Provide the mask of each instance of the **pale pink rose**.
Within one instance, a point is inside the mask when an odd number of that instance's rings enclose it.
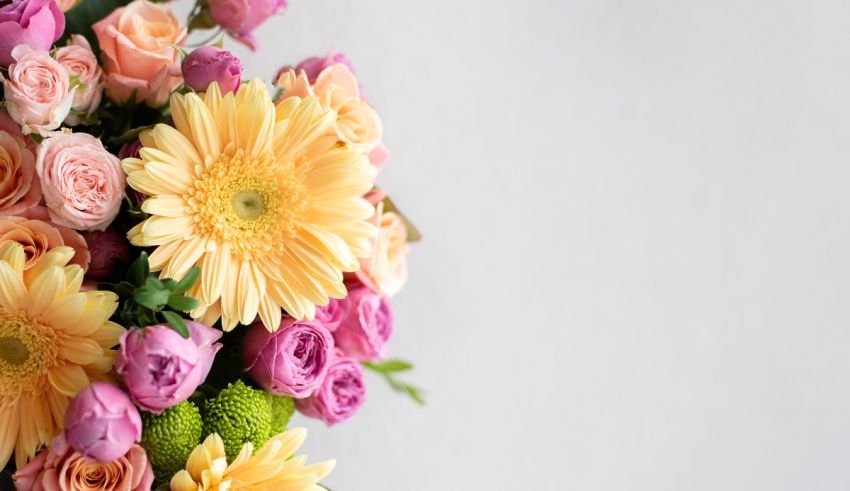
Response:
[[[31,141],[22,135],[19,128],[9,117],[6,112],[0,111],[0,215],[18,215],[38,204],[41,198],[41,194],[35,170],[35,157]]]
[[[88,268],[91,257],[86,242],[80,234],[72,230],[50,223],[46,210],[42,207],[37,206],[26,211],[24,216],[0,216],[0,247],[11,241],[23,245],[25,256],[24,270],[34,266],[43,255],[49,250],[59,246],[66,246],[74,248],[75,254],[70,263],[81,265],[85,272]]]
[[[337,116],[334,128],[337,137],[356,151],[367,154],[380,144],[382,136],[382,125],[377,114],[366,101],[362,99],[357,81],[350,69],[343,64],[338,63],[325,68],[318,76],[312,87],[304,70],[297,74],[292,69],[280,76],[278,83],[283,89],[283,98],[295,96],[303,98],[312,95],[316,95],[325,109],[335,111]]]
[[[79,230],[105,230],[117,215],[124,195],[125,177],[120,160],[105,149],[99,139],[85,133],[58,133],[39,144],[37,154],[36,167],[45,201],[52,221],[57,224]]]
[[[76,88],[71,113],[66,117],[65,121],[68,125],[73,126],[80,124],[83,116],[90,116],[97,108],[101,101],[104,82],[102,71],[88,41],[82,35],[74,34],[71,38],[71,43],[56,50],[55,56],[58,62],[67,69],[70,75],[77,77],[79,84]]]
[[[144,449],[137,445],[132,445],[127,453],[114,460],[103,463],[86,458],[71,448],[64,435],[60,434],[52,442],[49,448],[41,452],[31,461],[13,474],[15,488],[20,491],[70,491],[74,490],[97,491],[150,491],[154,480],[154,474],[149,460]]]
[[[70,88],[70,78],[67,70],[45,51],[34,50],[25,45],[18,45],[12,51],[12,56],[17,61],[9,66],[8,78],[0,75],[3,81],[5,101],[9,115],[20,125],[24,134],[37,133],[45,137],[58,128],[69,113],[76,92]]]
[[[392,296],[400,291],[407,279],[407,260],[409,253],[406,228],[404,222],[396,212],[383,212],[383,206],[379,203],[376,209],[376,214],[373,218],[378,228],[378,234],[374,240],[372,257],[360,258],[360,269],[355,273],[358,280],[372,290],[388,297]]]
[[[182,83],[179,53],[173,46],[184,44],[187,32],[167,5],[155,4],[146,0],[137,0],[115,10],[109,15],[92,26],[99,42],[106,75],[106,92],[108,97],[117,103],[126,103],[134,96],[136,102],[143,102],[152,107],[159,107],[166,103],[171,92]]]
[[[55,0],[57,5],[62,12],[67,12],[77,4],[81,0]]]

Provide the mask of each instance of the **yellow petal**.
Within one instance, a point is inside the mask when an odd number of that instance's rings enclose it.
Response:
[[[10,312],[15,312],[26,304],[27,292],[21,277],[19,273],[13,269],[8,262],[0,261],[0,307]]]
[[[84,370],[78,365],[70,364],[66,364],[52,368],[48,373],[48,379],[55,389],[62,394],[69,397],[75,396],[79,391],[88,386],[90,382],[88,377]]]
[[[95,362],[103,356],[103,350],[97,342],[91,339],[79,337],[70,337],[63,342],[61,354],[65,359],[72,363],[80,365],[87,365]]]
[[[5,396],[0,403],[0,466],[5,466],[13,452],[19,428],[19,413],[16,406],[12,404]]]
[[[65,287],[65,277],[63,269],[58,266],[52,266],[37,276],[30,287],[30,297],[27,309],[28,314],[31,318],[39,314],[52,305],[57,297],[61,299],[64,295]]]

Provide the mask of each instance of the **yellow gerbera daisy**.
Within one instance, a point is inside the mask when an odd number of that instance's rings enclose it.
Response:
[[[8,243],[0,247],[0,467],[5,466],[14,450],[16,466],[20,469],[42,445],[50,442],[61,430],[69,399],[94,380],[103,380],[113,365],[114,346],[125,329],[108,320],[117,308],[118,300],[114,293],[99,291],[79,292],[84,273],[80,265],[67,265],[75,252],[69,247],[58,247],[48,251],[31,269],[23,270],[26,259],[23,247],[16,243]]]
[[[331,472],[336,461],[328,461],[306,466],[306,456],[292,457],[294,453],[304,442],[307,432],[304,428],[295,428],[271,437],[256,454],[252,455],[253,448],[251,443],[246,443],[234,461],[228,466],[223,442],[218,434],[212,434],[190,454],[185,469],[174,475],[170,483],[171,491],[220,491],[229,490],[252,491],[318,491],[324,489],[316,484]]]
[[[315,97],[290,97],[274,105],[263,82],[257,79],[222,97],[215,82],[205,94],[173,94],[170,105],[175,127],[163,124],[141,134],[141,156],[123,161],[131,187],[150,196],[141,207],[151,216],[127,233],[136,246],[159,246],[150,256],[151,270],[162,271],[162,277],[180,278],[196,265],[201,267],[200,279],[190,293],[202,303],[191,315],[210,325],[221,317],[224,330],[231,330],[237,323],[250,324],[258,314],[267,328],[274,331],[279,325],[282,307],[295,318],[313,318],[316,305],[325,305],[330,297],[339,298],[346,296],[342,273],[359,268],[357,257],[369,256],[374,229],[367,221],[375,210],[362,196],[370,189],[375,170],[362,155],[326,136],[337,115],[323,108]]]

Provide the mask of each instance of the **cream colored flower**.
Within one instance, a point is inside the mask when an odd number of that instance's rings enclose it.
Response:
[[[221,317],[224,330],[232,329],[237,323],[250,324],[258,314],[266,327],[273,332],[280,324],[281,306],[294,318],[313,318],[316,306],[346,295],[342,273],[359,269],[358,257],[370,256],[375,227],[367,221],[375,210],[362,196],[370,189],[374,170],[365,157],[334,139],[322,138],[335,122],[335,112],[324,110],[316,97],[290,97],[274,106],[264,84],[258,79],[242,85],[236,94],[221,95],[217,84],[211,84],[206,95],[173,95],[170,105],[176,128],[162,124],[141,135],[140,158],[123,161],[130,187],[150,196],[141,207],[152,216],[129,231],[130,242],[143,247],[158,246],[150,257],[151,268],[169,278],[182,278],[195,264],[201,267],[200,279],[189,293],[202,303],[191,315],[209,326]]]
[[[106,379],[113,362],[113,348],[124,328],[108,320],[118,306],[117,296],[113,292],[95,291],[79,292],[84,277],[82,267],[67,264],[75,252],[69,247],[57,247],[44,254],[35,265],[25,270],[26,257],[23,246],[13,241],[0,246],[0,466],[5,466],[14,450],[16,466],[20,469],[42,445],[46,445],[59,433],[70,398],[93,381]]]
[[[190,454],[185,469],[174,475],[170,484],[172,491],[320,491],[324,489],[316,484],[331,472],[336,461],[328,461],[306,466],[306,456],[293,456],[295,452],[303,443],[308,432],[302,428],[294,428],[279,434],[267,441],[262,448],[252,456],[253,448],[252,443],[246,443],[234,461],[228,465],[222,440],[218,434],[212,434]]]

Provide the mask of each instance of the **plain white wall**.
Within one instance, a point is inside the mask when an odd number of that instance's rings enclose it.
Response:
[[[425,241],[413,247],[409,285],[394,301],[398,320],[391,353],[417,362],[411,380],[427,388],[429,404],[421,409],[370,377],[368,404],[351,422],[329,429],[299,417],[311,430],[307,449],[311,459],[336,458],[339,465],[327,484],[337,491],[424,490],[848,490],[850,484],[850,3],[842,1],[680,1],[290,0],[288,12],[258,30],[264,50],[252,55],[238,48],[249,73],[269,79],[279,66],[334,48],[347,52],[384,123],[393,159],[379,181],[425,233]]]

